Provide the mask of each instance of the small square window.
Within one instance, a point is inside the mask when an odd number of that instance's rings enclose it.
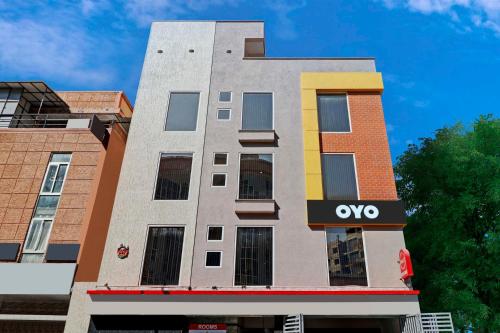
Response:
[[[216,173],[212,175],[212,186],[215,187],[225,187],[226,185],[226,174],[222,173]]]
[[[223,239],[223,226],[208,226],[207,240],[210,241],[222,241]]]
[[[232,98],[232,92],[230,91],[222,91],[220,92],[219,93],[219,102],[231,102]]]
[[[226,153],[215,153],[214,156],[214,160],[213,164],[216,165],[228,165],[227,161],[228,159],[228,154]]]
[[[218,109],[217,112],[217,119],[220,120],[230,120],[231,114],[231,110],[229,109]]]
[[[208,267],[221,267],[222,257],[222,252],[220,251],[207,251],[206,254],[206,262],[205,266]]]

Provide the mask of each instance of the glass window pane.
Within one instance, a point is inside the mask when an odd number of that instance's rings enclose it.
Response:
[[[239,227],[237,231],[236,260],[235,275],[235,285],[258,285],[263,286],[272,285],[273,281],[272,266],[273,268],[273,241],[272,228],[268,227]]]
[[[212,186],[217,187],[224,187],[226,184],[226,174],[213,174],[212,181]]]
[[[273,98],[272,93],[244,93],[243,98],[243,112],[242,129],[247,130],[273,130]]]
[[[10,102],[6,102],[4,107],[3,110],[2,114],[5,115],[14,115],[15,112],[17,107],[18,103],[17,101],[12,102],[11,100]],[[0,111],[2,111],[1,109]]]
[[[272,199],[273,177],[273,169],[272,154],[241,154],[240,165],[239,199]]]
[[[184,227],[153,227],[149,230],[141,282],[142,285],[178,285],[179,279],[182,255],[184,231]]]
[[[229,120],[230,118],[230,110],[228,109],[219,109],[217,112],[217,119],[220,120]]]
[[[57,165],[49,165],[49,167],[42,190],[42,192],[51,192],[55,179],[55,177],[57,169]]]
[[[197,123],[199,100],[199,93],[171,93],[168,108],[165,130],[170,131],[195,131]]]
[[[54,187],[52,191],[54,193],[60,193],[64,180],[68,166],[69,165],[63,164],[59,166],[59,168],[55,181]]]
[[[71,154],[52,154],[51,158],[51,162],[70,162],[71,156]]]
[[[206,266],[209,267],[220,267],[221,265],[222,253],[218,251],[210,251],[206,253]]]
[[[326,228],[328,258],[330,282],[330,286],[335,286],[356,285],[367,286],[366,266],[365,265],[362,232],[362,228]]]
[[[190,178],[192,159],[192,154],[162,154],[161,156],[157,180],[155,195],[155,200],[187,200],[189,192]]]
[[[25,249],[30,251],[35,250],[38,238],[38,235],[41,229],[42,224],[42,220],[33,220],[28,235],[27,234]]]
[[[56,210],[58,202],[60,196],[58,195],[50,195],[52,196],[44,195],[40,195],[39,198],[35,212],[35,217],[54,217]]]
[[[354,159],[352,154],[321,154],[323,183],[324,195],[326,200],[343,200],[358,199],[358,195],[354,163]]]
[[[214,165],[227,165],[227,154],[225,153],[215,153],[214,156]]]
[[[219,102],[231,102],[232,93],[229,91],[221,91],[219,95]]]
[[[209,226],[208,229],[208,240],[211,241],[221,241],[223,238],[223,227],[221,226]]]
[[[319,127],[320,131],[327,132],[350,132],[350,126],[347,102],[347,96],[344,94],[336,94],[334,95],[318,95],[317,98]]]
[[[37,251],[41,251],[44,250],[46,242],[47,242],[50,229],[51,225],[51,221],[49,220],[45,220],[43,224],[41,232],[39,238],[38,243],[35,250]]]

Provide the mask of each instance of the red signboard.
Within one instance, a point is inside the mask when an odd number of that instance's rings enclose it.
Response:
[[[399,253],[399,260],[400,266],[401,276],[403,280],[406,280],[414,275],[409,251],[406,249],[401,249]]]
[[[192,331],[225,331],[226,329],[226,324],[190,324],[189,326],[189,330]]]

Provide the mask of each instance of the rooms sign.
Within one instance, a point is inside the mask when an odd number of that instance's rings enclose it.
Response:
[[[308,222],[309,225],[400,225],[406,225],[404,208],[401,201],[375,201],[353,200],[307,200]]]

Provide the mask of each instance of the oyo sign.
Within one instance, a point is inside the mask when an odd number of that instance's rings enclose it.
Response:
[[[408,279],[414,275],[409,251],[406,249],[401,249],[399,253],[399,261],[401,274],[401,278],[404,280]]]
[[[226,324],[190,324],[189,327],[189,333],[226,333],[227,328]]]
[[[307,200],[308,220],[308,225],[402,225],[406,224],[404,210],[402,202],[397,200],[391,201],[344,200]]]

